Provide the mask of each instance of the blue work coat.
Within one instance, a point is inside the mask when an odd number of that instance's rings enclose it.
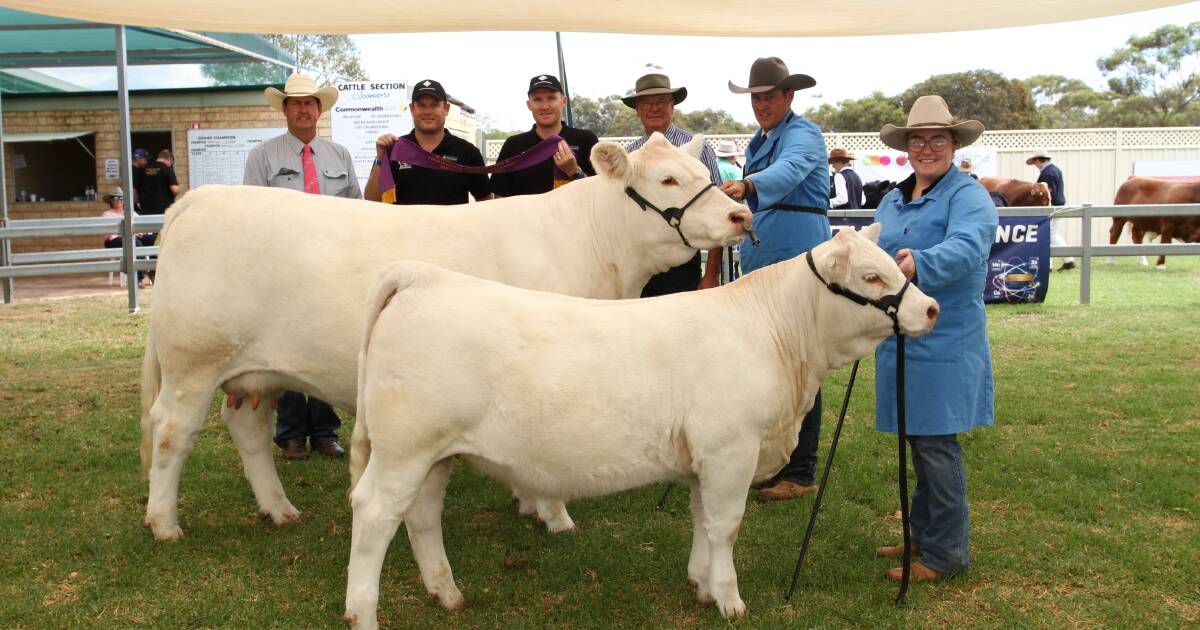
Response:
[[[756,133],[747,147],[743,176],[752,180],[756,193],[746,199],[753,213],[753,227],[761,241],[757,247],[746,241],[740,248],[743,274],[794,257],[829,239],[831,234],[828,218],[822,214],[781,209],[777,206],[803,206],[827,210],[829,206],[829,189],[827,155],[822,134],[814,123],[790,112],[765,138],[761,129]]]
[[[989,252],[998,226],[997,211],[987,191],[976,181],[952,166],[944,177],[917,200],[905,204],[903,193],[898,187],[887,194],[880,203],[874,219],[882,225],[878,245],[894,257],[900,249],[911,249],[916,268],[915,285],[940,304],[940,316],[932,331],[923,336],[905,338],[906,362],[906,430],[910,435],[944,435],[968,431],[974,427],[994,424],[994,387],[983,297]],[[891,336],[876,350],[876,424],[879,431],[896,432],[896,338]]]

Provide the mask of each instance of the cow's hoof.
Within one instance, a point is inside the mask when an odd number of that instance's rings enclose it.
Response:
[[[1166,268],[1165,264],[1161,265],[1156,265],[1156,269],[1161,270],[1165,270]]]
[[[568,519],[555,519],[551,521],[547,521],[545,524],[549,532],[556,534],[566,532],[572,532],[576,531],[576,527],[571,519],[567,518]]]
[[[274,510],[262,509],[259,512],[260,516],[271,519],[274,525],[281,526],[300,521],[302,517],[301,512],[291,505],[288,505],[281,509]]]
[[[430,593],[431,596],[436,597],[441,605],[448,610],[452,612],[459,612],[466,608],[466,600],[458,589],[454,588],[453,590],[448,590],[442,593]]]
[[[743,601],[739,597],[719,605],[722,617],[727,619],[735,617],[744,619],[747,615],[746,607]]]
[[[183,536],[183,532],[179,524],[167,525],[160,524],[156,519],[147,518],[142,525],[151,529],[152,533],[157,541],[168,541],[172,542],[180,540]]]

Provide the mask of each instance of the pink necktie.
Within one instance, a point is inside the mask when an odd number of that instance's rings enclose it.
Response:
[[[312,156],[312,147],[305,143],[302,153],[302,158],[304,182],[304,192],[314,194],[321,194],[319,182],[316,168]]]

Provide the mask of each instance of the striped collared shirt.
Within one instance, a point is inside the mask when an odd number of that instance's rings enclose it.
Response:
[[[717,159],[713,150],[706,142],[703,147],[700,158],[710,173],[710,179],[713,184],[720,186],[722,182]],[[672,123],[663,135],[674,146],[679,147],[693,139],[693,134],[679,128]],[[632,152],[642,147],[649,138],[647,133],[627,147],[627,152]]]

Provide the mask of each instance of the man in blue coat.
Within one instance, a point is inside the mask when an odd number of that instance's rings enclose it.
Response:
[[[1037,149],[1026,161],[1027,165],[1034,166],[1039,169],[1038,183],[1046,183],[1050,192],[1050,206],[1065,206],[1064,179],[1061,170],[1055,165],[1051,163],[1052,157],[1045,149]],[[1065,219],[1059,218],[1053,218],[1050,222],[1051,241],[1053,246],[1063,246],[1067,244],[1062,234],[1064,229]],[[1075,268],[1075,262],[1073,257],[1064,257],[1058,271],[1070,270]]]
[[[813,123],[792,113],[791,107],[796,91],[814,86],[816,80],[805,74],[790,74],[785,63],[777,57],[758,58],[751,67],[748,85],[742,88],[729,81],[729,89],[736,94],[750,94],[755,117],[760,127],[747,147],[742,179],[726,181],[720,189],[734,199],[747,202],[753,213],[754,228],[761,239],[759,246],[742,246],[741,265],[743,274],[794,257],[829,239],[831,235],[827,214],[829,207],[829,185],[826,147],[819,128]],[[768,500],[786,500],[817,491],[814,484],[822,405],[819,391],[812,407],[801,424],[798,444],[788,463],[759,493],[759,497]]]

